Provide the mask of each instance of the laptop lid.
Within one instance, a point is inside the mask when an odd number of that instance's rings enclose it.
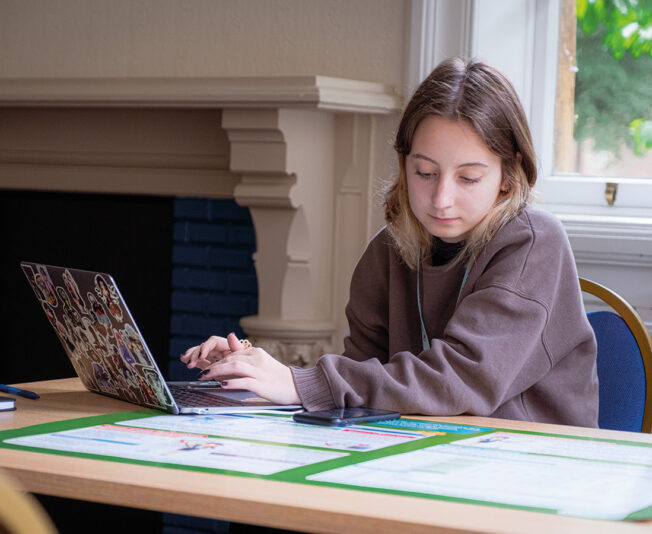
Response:
[[[109,274],[21,261],[21,267],[72,364],[85,387],[91,391],[147,407],[156,408],[172,413],[180,412],[153,357],[150,352],[113,279]]]
[[[174,382],[166,383],[113,278],[107,273],[47,265],[30,262],[21,262],[21,267],[72,364],[85,387],[91,391],[147,407],[160,409],[175,414],[208,414],[247,410],[275,409],[298,410],[302,405],[276,405],[246,390],[221,390],[215,382]],[[172,394],[170,387],[175,387],[176,394]]]

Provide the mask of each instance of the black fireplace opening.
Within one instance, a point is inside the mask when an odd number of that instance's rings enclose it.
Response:
[[[169,356],[170,306],[174,198],[164,197],[22,191],[0,191],[0,219],[5,238],[0,273],[3,302],[0,311],[3,335],[4,361],[0,382],[11,383],[73,377],[75,373],[57,337],[36,299],[19,265],[21,260],[109,273],[113,276],[161,370],[165,373]]]

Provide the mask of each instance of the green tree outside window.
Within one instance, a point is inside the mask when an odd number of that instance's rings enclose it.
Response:
[[[618,157],[623,143],[632,149],[635,154],[641,156],[652,148],[652,0],[577,0],[577,71],[575,83],[575,109],[576,117],[574,136],[577,141],[592,139],[596,150],[607,150]]]

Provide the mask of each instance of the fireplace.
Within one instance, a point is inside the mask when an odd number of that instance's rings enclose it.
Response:
[[[221,306],[236,306],[246,313],[240,322],[243,332],[288,364],[312,364],[324,351],[339,350],[346,327],[343,311],[347,299],[350,274],[367,241],[381,224],[373,203],[375,180],[388,174],[383,154],[390,154],[388,141],[401,102],[393,89],[380,84],[315,76],[267,78],[0,79],[0,187],[4,189],[134,196],[165,199],[184,198],[232,202],[250,214],[254,234],[248,237],[252,248],[258,298],[244,292],[250,308],[244,310],[232,300],[223,299]],[[171,305],[197,306],[181,287],[171,290]],[[172,334],[182,336],[187,324],[172,314]],[[150,266],[136,263],[132,270],[146,271]],[[208,223],[194,221],[185,226],[191,229]],[[180,344],[173,338],[171,352],[178,352]],[[177,281],[186,275],[175,270]]]

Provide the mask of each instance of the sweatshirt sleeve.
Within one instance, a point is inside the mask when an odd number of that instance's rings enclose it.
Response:
[[[364,406],[397,410],[403,413],[415,413],[437,415],[454,415],[464,413],[476,415],[491,415],[503,403],[534,384],[550,370],[551,362],[543,341],[543,326],[546,322],[547,310],[540,302],[533,301],[505,288],[492,287],[470,294],[461,304],[448,324],[443,339],[434,339],[429,350],[416,354],[406,351],[395,353],[386,364],[375,358],[359,361],[333,354],[325,355],[317,362],[327,376],[334,404],[338,406]]]

